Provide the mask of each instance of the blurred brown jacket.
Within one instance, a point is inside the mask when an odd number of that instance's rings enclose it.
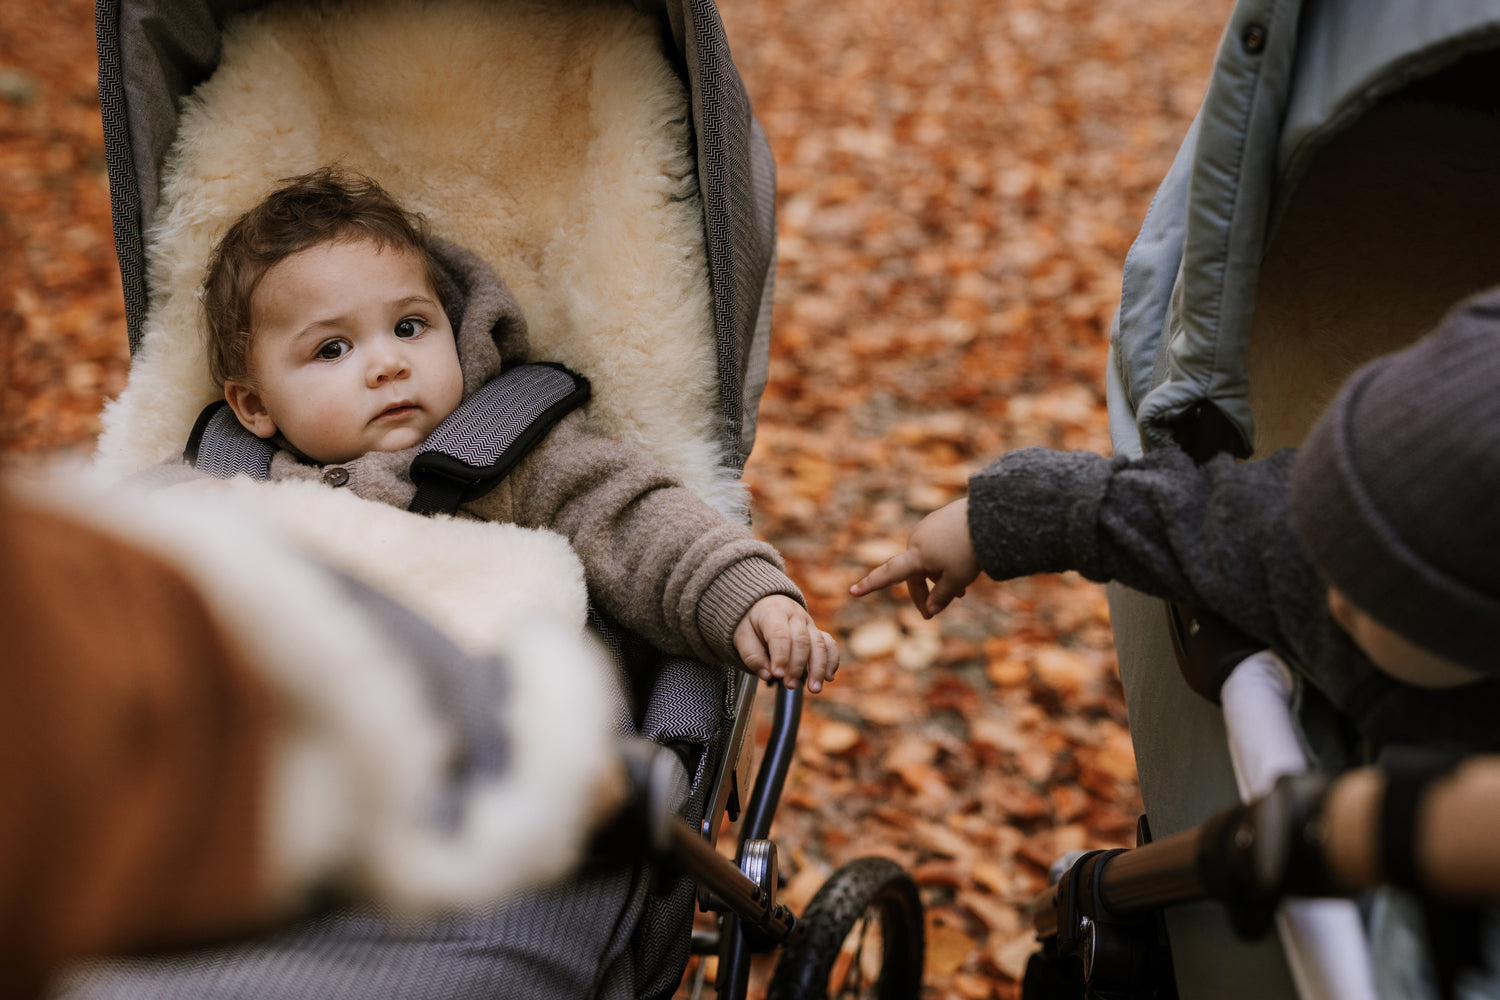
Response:
[[[249,929],[262,921],[260,836],[271,701],[263,683],[228,641],[198,594],[168,565],[101,533],[27,504],[0,489],[0,822],[0,997],[30,997],[41,992],[48,973],[67,958],[205,940]]]

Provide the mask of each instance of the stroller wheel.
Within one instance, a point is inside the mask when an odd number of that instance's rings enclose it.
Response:
[[[785,953],[778,963],[768,993],[768,1000],[834,1000],[865,997],[887,1000],[910,1000],[920,994],[924,949],[923,908],[915,881],[897,864],[884,858],[862,858],[839,868],[817,892],[802,918],[807,933],[799,944]]]

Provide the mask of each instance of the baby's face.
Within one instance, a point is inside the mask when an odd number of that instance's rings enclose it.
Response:
[[[244,426],[264,439],[280,431],[292,445],[319,464],[346,462],[370,451],[397,451],[421,442],[457,407],[462,395],[462,379],[453,331],[419,256],[412,251],[382,247],[370,240],[320,244],[281,260],[265,273],[252,298],[251,365],[255,386],[226,382],[226,397]]]
[[[1423,688],[1448,688],[1470,683],[1482,678],[1483,674],[1446,659],[1418,646],[1385,626],[1357,606],[1340,590],[1330,587],[1327,596],[1328,606],[1333,617],[1376,666],[1399,681]]]

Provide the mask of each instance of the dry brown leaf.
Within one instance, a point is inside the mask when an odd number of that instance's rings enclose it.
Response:
[[[862,737],[859,729],[846,723],[830,720],[821,723],[816,729],[815,744],[820,751],[831,755],[837,755],[849,752],[861,743]]]
[[[847,640],[847,646],[850,654],[857,659],[863,660],[874,659],[890,655],[896,648],[902,637],[901,629],[894,621],[882,619],[865,624],[854,631]]]
[[[976,949],[976,941],[968,934],[944,920],[937,913],[929,913],[927,919],[924,970],[926,976],[950,976],[964,965]]]
[[[1013,938],[988,948],[986,952],[987,957],[1002,975],[1013,981],[1018,982],[1022,979],[1031,956],[1040,949],[1034,937],[1028,933],[1020,933]]]
[[[952,976],[952,987],[955,993],[964,1000],[989,1000],[995,996],[995,985],[987,978],[973,973],[957,972]]]
[[[971,876],[975,884],[998,897],[1007,898],[1012,891],[1014,880],[999,864],[987,860],[976,863],[972,871]]]
[[[1021,916],[1016,906],[978,893],[968,892],[959,897],[959,903],[981,922],[992,937],[1008,938],[1020,930],[1022,923]]]
[[[978,858],[979,852],[972,841],[944,825],[916,817],[908,817],[912,835],[912,841],[918,848],[940,856],[952,859],[970,868]]]
[[[949,861],[927,861],[917,866],[911,873],[914,880],[921,887],[939,887],[954,891],[964,888],[968,881],[968,874],[964,867]]]
[[[1063,698],[1076,698],[1098,678],[1100,672],[1091,659],[1073,650],[1060,647],[1040,647],[1032,651],[1032,667],[1038,680]]]
[[[798,914],[803,913],[815,893],[826,881],[830,872],[811,866],[804,866],[796,872],[778,892],[777,899]]]
[[[939,636],[929,633],[906,636],[896,644],[894,658],[897,665],[908,671],[919,671],[928,669],[937,661],[943,650],[942,640]]]
[[[1032,672],[1029,664],[1016,660],[991,660],[986,667],[986,674],[993,684],[999,687],[1013,687],[1025,683],[1030,677]]]

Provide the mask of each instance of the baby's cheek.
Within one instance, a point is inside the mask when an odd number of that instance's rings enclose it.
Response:
[[[462,400],[463,390],[463,383],[462,374],[455,359],[452,369],[437,393],[439,402],[434,408],[438,413],[440,420],[445,418],[458,408]]]

